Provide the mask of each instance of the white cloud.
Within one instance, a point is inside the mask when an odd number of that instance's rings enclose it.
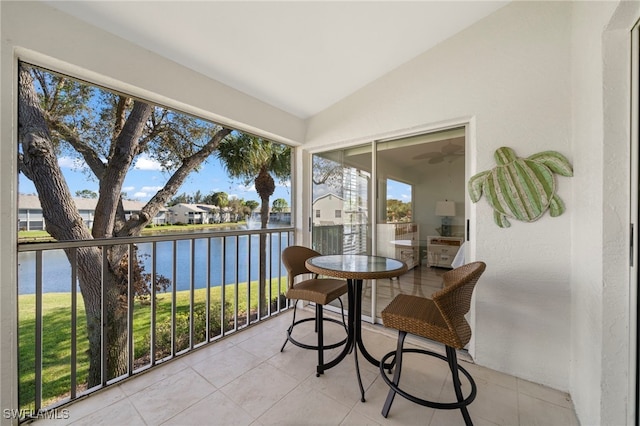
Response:
[[[59,167],[63,168],[78,169],[84,166],[84,162],[79,159],[70,157],[59,157],[58,159],[58,163]]]
[[[235,189],[241,192],[256,192],[254,184],[248,185],[237,184]]]
[[[143,170],[158,171],[162,170],[160,163],[152,159],[145,155],[141,155],[136,161],[134,168],[138,170]]]
[[[164,187],[161,186],[143,186],[141,189],[141,191],[149,193],[155,193]]]
[[[147,200],[153,196],[163,187],[159,186],[144,186],[138,191],[133,193],[132,197],[138,199],[142,199]]]
[[[161,186],[143,186],[140,190],[132,194],[132,198],[140,200],[147,200],[151,198],[156,192],[162,188]]]
[[[126,186],[128,187],[123,187],[122,190],[124,192],[130,192],[134,190],[135,190],[135,186]]]

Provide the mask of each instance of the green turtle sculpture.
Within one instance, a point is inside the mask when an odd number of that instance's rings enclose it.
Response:
[[[556,186],[553,172],[565,176],[573,176],[572,166],[562,154],[554,151],[547,151],[535,154],[525,159],[517,157],[513,149],[506,147],[501,147],[495,151],[494,157],[498,165],[494,169],[479,173],[470,178],[468,185],[471,200],[475,203],[485,194],[488,202],[494,210],[494,221],[500,227],[505,228],[511,226],[506,217],[511,217],[521,221],[530,222],[538,220],[548,208],[552,217],[560,216],[565,210],[564,202],[556,195]]]

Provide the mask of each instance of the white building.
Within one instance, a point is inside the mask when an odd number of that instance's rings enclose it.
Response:
[[[185,224],[201,224],[208,223],[208,211],[201,208],[198,205],[185,203],[180,203],[168,208],[168,219],[170,224],[182,223]]]
[[[44,217],[38,196],[34,195],[26,195],[20,194],[18,200],[18,230],[44,230],[45,226]],[[95,209],[98,199],[80,198],[73,199],[84,222],[88,228],[92,228],[95,215]],[[129,200],[123,200],[123,207],[125,211],[125,216],[128,220],[131,215],[138,214],[146,203]],[[162,208],[152,220],[151,223],[155,225],[159,225],[167,223],[167,208]]]
[[[344,223],[343,211],[344,207],[344,199],[336,194],[328,193],[315,199],[312,205],[313,207],[313,222],[314,226],[336,225],[340,225]]]

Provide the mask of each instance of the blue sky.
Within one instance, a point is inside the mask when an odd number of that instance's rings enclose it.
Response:
[[[261,202],[253,186],[245,186],[240,181],[228,179],[224,169],[217,158],[211,157],[199,170],[191,173],[185,181],[176,195],[184,193],[192,195],[199,189],[204,196],[214,192],[225,192],[231,197]],[[141,155],[127,175],[123,188],[128,198],[144,202],[149,200],[167,181],[169,174],[162,171],[158,163]],[[58,162],[73,195],[78,191],[87,189],[97,193],[99,188],[97,180],[90,178],[76,161],[69,157],[61,157]],[[406,202],[411,202],[411,187],[396,181],[389,181],[387,187],[388,197]],[[270,200],[284,198],[291,205],[290,181],[282,184],[276,180],[276,189]],[[19,178],[19,193],[24,194],[37,194],[32,182],[21,174]]]
[[[176,195],[184,193],[191,195],[200,190],[203,196],[215,192],[226,192],[230,198],[238,198],[260,202],[260,199],[253,186],[245,186],[239,181],[229,179],[224,169],[216,158],[211,157],[198,171],[192,172],[183,184]],[[133,199],[144,202],[149,200],[166,182],[171,175],[162,171],[158,163],[147,157],[142,156],[137,158],[133,168],[128,172],[122,191],[127,193],[127,198]],[[89,177],[86,173],[81,170],[81,164],[69,157],[60,157],[58,161],[73,196],[78,191],[86,189],[97,193],[99,188],[98,181]],[[291,205],[290,182],[283,185],[276,180],[276,190],[270,198],[271,202],[278,198],[284,198]],[[19,193],[24,194],[35,194],[36,190],[32,182],[21,174],[19,180]]]
[[[236,198],[261,202],[253,184],[246,186],[239,180],[230,179],[220,162],[215,156],[211,156],[198,170],[191,173],[178,191],[176,195],[184,194],[193,195],[199,190],[203,196],[216,192],[226,192],[230,198]],[[122,191],[127,194],[127,198],[143,202],[148,201],[158,190],[162,188],[171,175],[167,172],[163,172],[159,163],[143,155],[137,158],[133,166],[127,174]],[[73,195],[78,191],[89,190],[97,193],[99,189],[98,181],[83,170],[83,162],[69,157],[59,157],[58,163]],[[405,202],[411,202],[411,186],[400,182],[389,179],[387,183],[387,198],[399,200]],[[290,181],[283,183],[276,180],[276,189],[270,199],[271,203],[278,198],[284,198],[291,206],[291,198]],[[36,194],[35,185],[23,175],[19,174],[19,193],[24,194]],[[313,191],[316,197],[321,195],[328,191],[334,192],[327,188],[318,187]]]

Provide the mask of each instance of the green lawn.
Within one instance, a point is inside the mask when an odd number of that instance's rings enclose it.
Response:
[[[69,394],[71,379],[71,293],[45,293],[43,297],[42,335],[43,339],[42,364],[42,406],[46,406]],[[20,408],[34,409],[35,390],[35,295],[19,295],[19,398]],[[133,336],[136,366],[149,364],[150,356],[150,337],[151,315],[150,303],[136,300],[134,307]],[[156,312],[156,360],[171,354],[171,321],[172,301],[171,292],[157,295]],[[80,294],[78,294],[77,313],[77,358],[76,362],[78,391],[85,389],[89,362],[84,305]],[[189,346],[189,291],[176,292],[176,345],[178,351]],[[194,339],[196,344],[205,340],[205,324],[206,288],[194,291]],[[210,338],[221,334],[220,287],[212,287],[210,295]],[[234,285],[227,285],[225,291],[227,303],[225,307],[226,329],[234,327],[235,304]],[[238,326],[246,325],[247,299],[247,283],[238,285]],[[253,314],[257,308],[257,282],[252,282],[249,307]],[[272,284],[272,299],[277,301],[278,279],[273,279]],[[281,292],[286,290],[286,280],[282,277]]]
[[[246,223],[243,221],[235,223],[207,224],[189,225],[150,225],[142,231],[141,235],[148,235],[168,232],[166,233],[184,232],[207,229],[213,231],[227,228],[230,226],[242,226]],[[32,230],[30,231],[18,231],[18,243],[52,241],[51,236],[45,231]]]

